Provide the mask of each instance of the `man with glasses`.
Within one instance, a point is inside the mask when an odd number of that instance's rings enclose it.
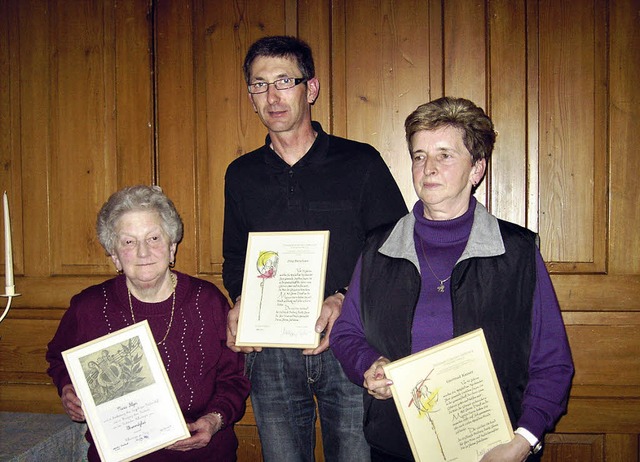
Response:
[[[367,234],[378,226],[395,221],[408,212],[401,193],[379,153],[372,146],[326,134],[318,122],[311,121],[311,107],[320,92],[311,50],[307,44],[294,37],[274,36],[261,38],[250,47],[244,60],[244,73],[252,106],[268,132],[264,146],[240,157],[229,165],[225,178],[225,208],[223,246],[223,281],[235,305],[228,318],[227,343],[233,350],[248,353],[246,369],[252,385],[251,398],[260,436],[264,461],[314,461],[316,405],[319,413],[326,461],[369,461],[369,449],[362,432],[362,388],[349,382],[329,347],[330,332],[340,312],[346,288]],[[315,330],[323,335],[317,349],[303,351],[286,348],[235,347],[248,232],[301,231],[306,230],[330,230],[330,238],[324,302]]]

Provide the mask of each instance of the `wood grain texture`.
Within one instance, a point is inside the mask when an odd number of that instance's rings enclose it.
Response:
[[[115,139],[115,56],[113,2],[100,2],[60,1],[51,3],[47,13],[50,36],[52,41],[50,74],[44,74],[41,84],[46,85],[51,106],[48,116],[51,137],[48,179],[51,193],[55,194],[55,202],[51,202],[48,211],[50,223],[51,275],[104,273],[108,267],[103,257],[104,253],[98,244],[95,230],[95,217],[85,211],[98,209],[106,199],[105,193],[117,189]]]
[[[379,150],[399,185],[408,206],[412,206],[416,200],[411,177],[411,165],[404,134],[404,120],[417,106],[430,100],[432,95],[430,85],[430,58],[429,39],[432,31],[424,27],[429,25],[429,4],[422,2],[392,2],[383,0],[362,5],[356,2],[345,2],[346,38],[344,42],[344,81],[335,84],[344,87],[345,97],[344,113],[347,137],[371,144]]]
[[[584,0],[573,2],[540,1],[538,38],[539,42],[539,178],[540,186],[539,217],[543,256],[549,261],[553,270],[567,272],[605,272],[607,210],[606,171],[607,94],[603,79],[607,72],[606,42],[607,14],[602,2]]]
[[[545,439],[543,460],[546,462],[602,462],[608,459],[604,459],[604,439],[603,435],[583,435],[561,434],[548,435]]]
[[[636,172],[640,171],[640,155],[631,153],[630,147],[637,144],[640,131],[640,93],[637,88],[637,77],[640,73],[640,19],[637,2],[616,0],[611,2],[609,14],[611,37],[609,57],[610,121],[609,154],[610,222],[608,256],[608,271],[618,274],[640,275],[640,240],[637,233],[640,228],[640,207],[637,202],[640,195],[640,183],[635,178]]]
[[[21,295],[0,328],[0,410],[62,413],[58,397],[45,372],[44,351],[72,295],[115,274],[93,231],[96,213],[109,194],[128,184],[158,182],[175,202],[185,223],[185,238],[178,251],[178,269],[204,278],[221,287],[223,176],[229,162],[263,144],[266,131],[251,108],[241,67],[248,46],[263,35],[294,34],[308,41],[314,50],[321,92],[312,114],[329,132],[372,144],[381,152],[410,206],[415,200],[403,128],[404,119],[418,105],[445,94],[470,98],[489,112],[499,133],[492,165],[477,197],[497,215],[540,232],[541,245],[562,310],[577,367],[568,412],[548,440],[544,461],[638,460],[640,425],[640,222],[637,135],[640,131],[640,92],[636,86],[640,65],[640,18],[635,0],[516,1],[418,0],[256,0],[163,2],[98,0],[0,0],[0,189],[10,191],[16,286]],[[259,441],[250,404],[238,429],[241,461],[260,458]]]
[[[489,190],[489,207],[494,214],[506,220],[525,226],[531,225],[526,220],[528,188],[537,188],[531,183],[528,173],[528,165],[533,158],[529,157],[527,149],[526,63],[526,10],[524,1],[503,0],[498,2],[490,2],[487,20],[491,47],[489,69],[489,88],[491,105],[485,108],[493,121],[498,133],[496,144],[490,163],[490,169],[483,188]]]

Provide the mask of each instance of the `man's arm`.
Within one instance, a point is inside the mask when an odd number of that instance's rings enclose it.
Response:
[[[225,198],[224,213],[223,236],[223,256],[222,275],[224,285],[234,303],[241,294],[248,236],[248,231],[245,226],[241,214],[239,205],[231,191],[231,180],[228,175],[225,178]]]
[[[223,261],[222,272],[223,282],[233,302],[233,308],[229,311],[227,319],[227,346],[233,351],[247,353],[255,350],[249,347],[236,347],[235,343],[236,339],[240,307],[240,301],[245,263],[248,234],[241,215],[239,205],[231,191],[232,180],[227,172],[225,179],[225,200],[223,234]]]
[[[394,223],[404,216],[408,213],[407,207],[399,188],[388,167],[378,152],[369,169],[363,189],[361,210],[363,226],[367,233],[380,226],[387,224]]]

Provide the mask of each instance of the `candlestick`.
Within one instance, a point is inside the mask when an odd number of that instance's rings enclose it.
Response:
[[[5,248],[5,283],[6,289],[4,295],[10,296],[15,295],[15,290],[13,270],[12,245],[11,236],[11,231],[9,209],[7,194],[5,190],[3,197],[4,214]]]
[[[15,292],[13,269],[12,246],[10,221],[8,201],[6,190],[3,195],[4,217],[5,241],[5,293],[0,295],[3,297],[7,297],[7,303],[5,308],[0,317],[0,323],[4,320],[8,313],[11,306],[12,297],[13,298],[20,295]]]

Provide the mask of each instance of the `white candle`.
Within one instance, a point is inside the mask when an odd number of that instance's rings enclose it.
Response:
[[[6,295],[14,295],[14,284],[13,267],[12,250],[11,233],[9,209],[7,194],[5,190],[3,197],[4,215],[5,245],[5,277]]]

